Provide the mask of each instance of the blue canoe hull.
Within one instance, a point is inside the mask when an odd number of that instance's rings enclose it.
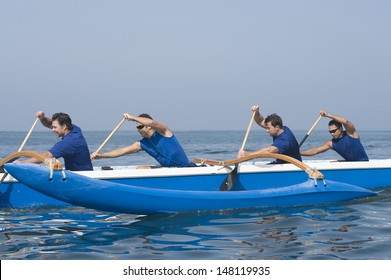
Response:
[[[177,186],[171,189],[167,187],[163,188],[139,186],[95,179],[67,171],[53,171],[51,180],[50,170],[44,166],[25,163],[9,163],[4,166],[9,173],[21,183],[38,192],[66,203],[104,211],[137,214],[151,214],[196,211],[223,210],[243,208],[264,207],[278,207],[333,203],[375,195],[376,193],[360,187],[344,183],[326,180],[326,185],[319,181],[316,187],[314,181],[308,178],[301,182],[290,185],[268,187],[263,184],[261,189],[242,190],[221,192],[216,189],[210,190],[200,187],[201,191],[184,184],[181,188]],[[200,183],[194,180],[194,184]]]
[[[53,198],[36,191],[19,182],[13,182],[9,183],[2,183],[0,186],[0,208],[25,208],[54,206],[55,207],[61,207],[69,205],[69,204],[59,200]]]

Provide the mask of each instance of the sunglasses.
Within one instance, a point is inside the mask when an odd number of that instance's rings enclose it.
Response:
[[[332,134],[336,132],[339,128],[335,128],[337,129],[329,130],[329,133]]]
[[[144,128],[146,126],[142,125],[140,125],[136,127],[138,131],[139,130],[140,130]]]

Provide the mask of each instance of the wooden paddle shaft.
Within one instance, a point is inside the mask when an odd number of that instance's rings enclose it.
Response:
[[[313,130],[319,122],[323,116],[321,114],[313,125],[309,130],[307,133],[308,136]]]
[[[254,121],[255,112],[255,110],[253,113],[247,129],[243,142],[241,148],[241,150],[243,150],[245,146],[250,130],[252,125],[253,119]]]
[[[302,145],[305,141],[316,126],[319,122],[323,116],[321,114],[313,125],[309,130],[305,136],[302,140],[299,145],[300,148]]]
[[[29,131],[26,136],[24,140],[18,150],[19,153],[24,147],[31,134],[39,119],[38,117],[37,117]]]
[[[96,153],[99,153],[100,151],[104,146],[111,138],[114,134],[120,127],[126,119],[124,117],[121,121],[114,129],[101,145],[99,147],[96,151]]]

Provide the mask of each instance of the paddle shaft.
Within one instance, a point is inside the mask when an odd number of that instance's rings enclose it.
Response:
[[[243,142],[241,148],[241,150],[243,150],[245,146],[250,130],[252,125],[253,119],[254,121],[255,112],[255,110],[253,113],[247,129]]]
[[[38,117],[37,117],[29,131],[26,136],[24,140],[18,150],[19,153],[24,147],[31,134],[39,119]]]
[[[37,117],[32,126],[28,132],[25,138],[22,143],[17,152],[21,152],[30,136],[39,119],[38,117]],[[0,178],[0,183],[2,183],[8,175],[8,172],[5,171],[1,179]],[[3,161],[5,160],[1,161],[1,165],[0,166],[2,166],[8,161]]]
[[[96,151],[96,153],[99,153],[100,151],[106,144],[111,138],[114,134],[120,127],[126,119],[124,117],[121,121],[114,129],[101,145],[99,147]]]
[[[299,145],[300,148],[302,145],[308,137],[319,122],[323,116],[321,114],[313,125],[309,130],[305,136],[302,140]]]

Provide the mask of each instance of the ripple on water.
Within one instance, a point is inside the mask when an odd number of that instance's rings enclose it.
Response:
[[[368,203],[334,206],[265,209],[177,214],[149,216],[121,215],[85,209],[80,207],[67,207],[50,211],[38,209],[34,212],[5,213],[1,226],[1,259],[369,259],[373,258],[386,259],[391,258],[390,251],[391,219],[383,200]]]

